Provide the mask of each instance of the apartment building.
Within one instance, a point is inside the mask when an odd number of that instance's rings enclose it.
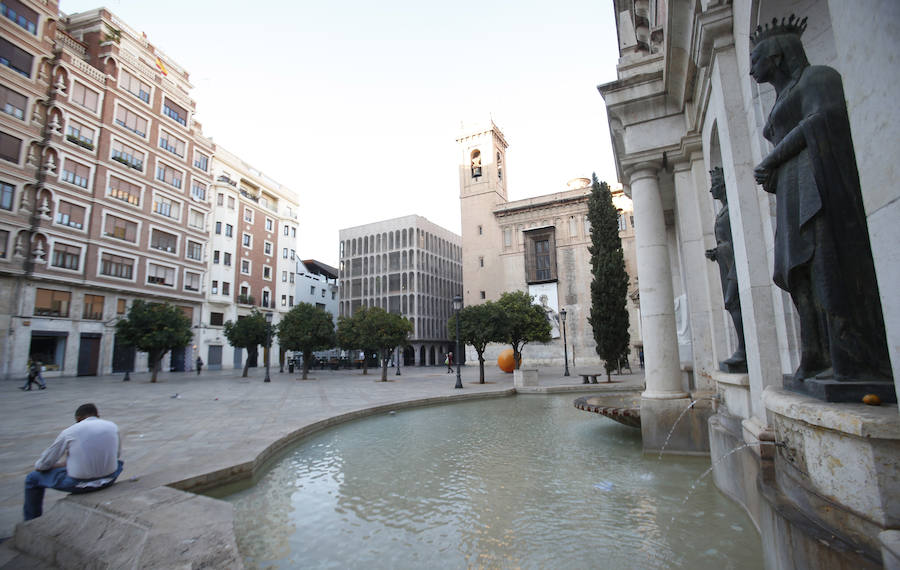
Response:
[[[446,324],[452,313],[452,297],[462,294],[462,250],[461,237],[416,214],[340,230],[339,307],[340,315],[350,316],[361,307],[378,307],[410,319],[413,324],[413,332],[404,353],[404,363],[408,365],[433,365],[442,363],[447,352],[454,351],[448,338]]]
[[[218,145],[210,167],[214,178],[210,197],[213,201],[210,222],[209,270],[206,279],[207,296],[199,326],[198,351],[210,369],[242,367],[247,353],[230,346],[224,336],[224,323],[242,318],[255,309],[273,313],[273,323],[278,323],[282,315],[296,304],[298,200],[295,192],[273,180],[232,153]],[[277,338],[273,341],[273,354],[280,354]],[[263,363],[250,362],[251,367]]]
[[[339,298],[338,269],[314,259],[297,260],[296,278],[296,299],[297,303],[304,302],[323,309],[332,314],[335,324],[339,315]]]
[[[172,59],[108,11],[100,9],[69,16],[57,14],[58,3],[4,0],[0,51],[0,86],[5,102],[0,118],[0,270],[3,329],[9,332],[0,342],[0,372],[5,378],[23,372],[29,354],[43,361],[48,375],[85,375],[143,369],[147,358],[115,342],[114,324],[135,298],[179,305],[195,325],[199,323],[206,259],[212,145],[193,116],[195,108],[188,73]],[[194,345],[173,353],[163,365],[179,371],[190,367],[195,356]]]

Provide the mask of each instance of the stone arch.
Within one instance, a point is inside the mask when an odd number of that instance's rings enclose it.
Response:
[[[482,161],[481,152],[478,148],[471,151],[469,158],[470,160],[470,170],[472,178],[479,178],[482,174]]]

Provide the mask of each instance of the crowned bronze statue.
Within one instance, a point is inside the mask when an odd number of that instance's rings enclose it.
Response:
[[[777,96],[762,133],[775,147],[754,170],[755,180],[776,197],[776,230],[774,244],[774,283],[790,294],[799,316],[801,344],[800,364],[793,376],[794,383],[828,379],[845,382],[890,380],[891,376],[884,325],[844,93],[840,73],[828,66],[810,66],[801,41],[807,22],[792,16],[758,28],[751,36],[751,75],[757,83],[771,83]]]
[[[714,230],[717,247],[707,250],[705,254],[708,259],[718,263],[725,308],[731,316],[736,332],[738,344],[734,353],[727,359],[720,363],[720,369],[725,372],[738,373],[747,372],[747,367],[743,326],[737,275],[735,265],[731,226],[723,170],[720,166],[710,171],[711,179],[711,186],[710,191],[713,198],[722,202],[722,207],[716,215]]]

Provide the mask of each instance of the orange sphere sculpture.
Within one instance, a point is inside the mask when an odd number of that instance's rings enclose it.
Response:
[[[500,369],[508,373],[512,373],[515,368],[515,362],[513,348],[507,348],[499,354],[497,362]]]

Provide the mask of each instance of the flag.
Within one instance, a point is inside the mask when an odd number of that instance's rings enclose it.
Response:
[[[156,66],[164,76],[168,76],[168,71],[166,67],[159,57],[157,57],[155,62]]]

